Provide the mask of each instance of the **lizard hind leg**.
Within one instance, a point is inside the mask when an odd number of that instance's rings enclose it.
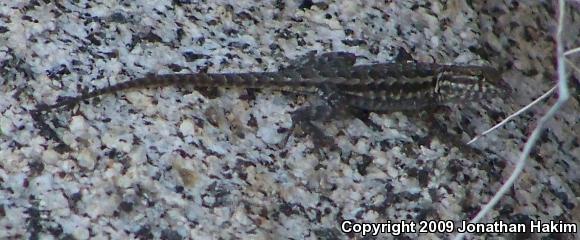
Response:
[[[58,135],[46,122],[46,120],[42,114],[43,114],[42,110],[34,109],[36,110],[30,110],[30,115],[34,122],[34,125],[39,129],[41,134],[49,139],[51,139],[57,143],[57,148],[56,146],[55,150],[60,153],[68,152],[72,150]]]

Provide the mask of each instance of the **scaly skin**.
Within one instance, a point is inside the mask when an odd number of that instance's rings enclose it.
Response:
[[[491,67],[479,66],[444,65],[418,62],[403,62],[360,65],[354,65],[356,58],[354,54],[343,52],[331,52],[317,56],[310,54],[296,61],[293,65],[276,72],[215,73],[148,75],[144,77],[98,89],[78,96],[65,98],[52,105],[39,104],[31,113],[40,128],[53,139],[58,138],[43,120],[41,113],[65,106],[71,106],[88,99],[107,94],[134,89],[175,85],[189,85],[203,87],[271,88],[277,90],[288,90],[310,94],[318,93],[328,104],[297,111],[292,119],[296,122],[309,125],[311,120],[326,120],[347,114],[351,110],[377,111],[381,112],[407,110],[418,110],[428,107],[476,100],[508,90],[500,82],[497,71]],[[309,131],[315,131],[312,126],[308,126]]]

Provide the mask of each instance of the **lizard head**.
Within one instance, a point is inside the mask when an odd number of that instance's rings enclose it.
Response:
[[[457,100],[465,100],[480,99],[486,97],[509,95],[511,91],[508,85],[502,80],[499,72],[495,68],[484,66],[473,66],[447,65],[440,70],[435,80],[435,90],[440,99],[447,102],[452,99]]]

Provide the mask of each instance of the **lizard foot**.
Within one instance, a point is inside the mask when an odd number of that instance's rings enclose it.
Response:
[[[50,139],[51,139],[57,143],[55,150],[60,153],[68,152],[72,150],[72,149],[59,138],[57,133],[46,123],[44,118],[42,114],[43,109],[39,108],[39,109],[32,110],[31,109],[30,114],[34,122],[34,125],[41,131],[41,135],[42,135]]]
[[[312,141],[315,147],[320,148],[325,148],[329,147],[331,148],[336,147],[335,140],[331,137],[326,135],[323,130],[312,122],[315,118],[313,116],[321,115],[317,113],[319,109],[311,107],[307,107],[298,110],[292,113],[293,129],[296,130],[296,126],[298,126],[301,133],[310,135]]]

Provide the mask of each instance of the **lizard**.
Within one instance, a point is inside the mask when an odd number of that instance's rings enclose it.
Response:
[[[480,99],[505,92],[507,88],[503,86],[497,70],[489,66],[463,65],[449,65],[414,61],[410,60],[395,62],[364,64],[356,64],[356,54],[345,52],[330,52],[317,55],[313,51],[306,55],[296,59],[288,66],[271,72],[217,73],[181,73],[154,75],[153,74],[90,91],[85,92],[77,96],[60,98],[52,105],[40,103],[30,112],[35,123],[45,135],[59,143],[64,150],[71,150],[45,122],[42,113],[66,106],[72,106],[98,96],[134,89],[175,85],[192,85],[196,87],[225,87],[264,88],[318,95],[322,100],[322,104],[301,108],[292,113],[293,125],[300,124],[305,131],[322,139],[324,135],[319,128],[313,125],[313,121],[324,121],[339,118],[358,111],[373,112],[414,111],[449,104],[457,104]]]

